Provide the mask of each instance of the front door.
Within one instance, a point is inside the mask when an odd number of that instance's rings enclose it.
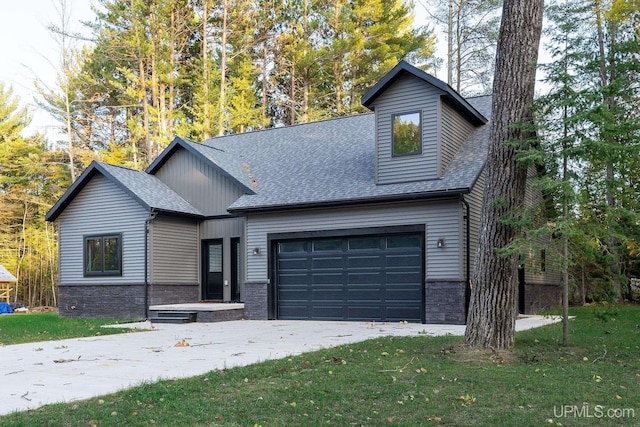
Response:
[[[203,241],[203,287],[202,285],[203,300],[223,300],[223,240],[221,239]]]

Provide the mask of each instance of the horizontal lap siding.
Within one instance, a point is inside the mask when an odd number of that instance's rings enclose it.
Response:
[[[377,178],[379,184],[415,181],[438,178],[439,138],[439,109],[441,92],[433,87],[414,77],[404,77],[400,78],[375,101],[377,146]],[[392,115],[405,113],[419,111],[422,115],[422,154],[397,157],[392,157]]]
[[[442,114],[441,127],[442,131],[441,146],[441,159],[439,171],[442,175],[461,146],[467,139],[473,131],[474,127],[451,107],[445,102],[441,103]]]
[[[148,213],[144,208],[117,186],[101,175],[95,175],[56,220],[59,226],[60,285],[98,283],[110,284],[117,283],[140,283],[144,281],[144,228]],[[123,276],[107,277],[83,277],[83,236],[90,235],[117,234],[122,232],[123,252]]]
[[[426,279],[458,279],[462,276],[461,263],[461,242],[460,223],[461,213],[458,199],[444,202],[394,204],[357,208],[327,209],[256,215],[249,216],[247,227],[247,244],[246,255],[250,261],[248,267],[247,280],[251,282],[265,281],[268,277],[267,234],[278,233],[354,229],[377,227],[390,227],[404,225],[426,225]],[[446,238],[446,248],[437,248],[437,238]],[[252,252],[253,248],[260,248],[261,253],[255,256]]]
[[[482,211],[483,196],[486,172],[483,170],[469,195],[466,199],[469,204],[470,212],[470,248],[469,252],[470,256],[470,273],[472,273],[475,265],[475,254],[478,246],[480,227],[480,219]]]
[[[198,283],[198,260],[199,252],[198,223],[194,220],[158,216],[151,224],[151,279],[152,283],[163,284]]]
[[[199,158],[184,149],[180,148],[170,158],[155,175],[157,177],[186,200],[206,215],[218,215],[227,214],[227,207],[237,200],[243,193],[238,184]]]

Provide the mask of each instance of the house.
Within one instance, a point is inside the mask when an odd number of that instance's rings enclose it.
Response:
[[[487,96],[465,99],[440,80],[402,61],[363,96],[362,102],[372,113],[209,139],[201,144],[177,137],[144,172],[93,162],[52,208],[45,218],[58,223],[60,259],[59,299],[61,316],[145,317],[148,305],[205,301],[243,301],[245,317],[253,319],[371,320],[461,324],[465,322],[473,257],[477,241],[492,98]],[[545,277],[528,276],[544,285]]]

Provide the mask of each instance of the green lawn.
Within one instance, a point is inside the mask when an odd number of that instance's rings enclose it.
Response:
[[[0,345],[5,345],[52,340],[100,335],[105,335],[128,332],[128,329],[114,328],[103,328],[99,326],[117,322],[116,320],[94,319],[78,319],[60,318],[57,313],[20,313],[0,315]]]
[[[186,380],[164,381],[77,403],[52,405],[36,410],[0,417],[0,426],[21,426],[147,426],[151,425],[188,426],[381,426],[386,425],[419,426],[427,425],[460,426],[625,425],[640,425],[640,306],[586,307],[571,310],[578,318],[571,323],[571,347],[561,348],[561,324],[518,333],[515,351],[497,354],[465,348],[458,337],[383,338],[240,368],[216,371]]]

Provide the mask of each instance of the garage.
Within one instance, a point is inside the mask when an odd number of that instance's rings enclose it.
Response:
[[[399,321],[422,322],[424,318],[424,293],[423,289],[424,267],[424,233],[403,234],[363,235],[280,240],[272,243],[276,253],[275,288],[276,318],[288,320],[342,320],[365,321]]]

